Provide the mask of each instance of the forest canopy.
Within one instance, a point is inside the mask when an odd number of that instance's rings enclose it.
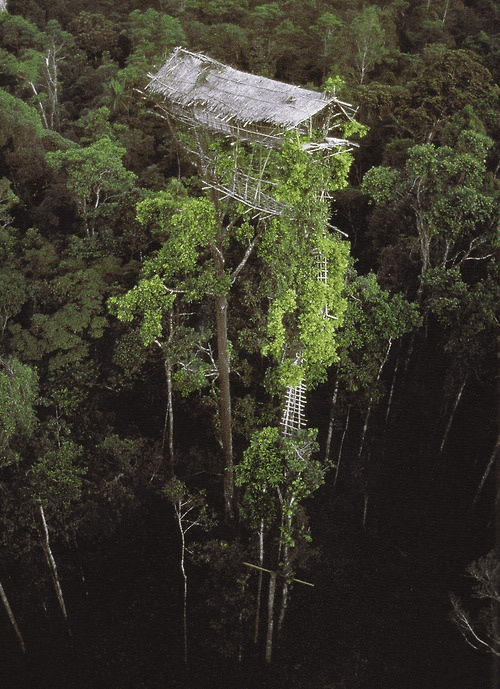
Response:
[[[497,594],[485,581],[498,573],[494,514],[499,440],[496,381],[500,290],[500,6],[487,0],[400,0],[367,2],[327,0],[229,0],[99,1],[10,0],[0,5],[0,597],[5,687],[201,687],[221,676],[232,686],[442,688],[443,667],[456,689],[487,685],[489,655],[497,655]],[[338,108],[319,125],[280,131],[280,146],[266,148],[264,123],[253,123],[261,138],[226,136],[180,122],[170,102],[147,85],[177,47],[239,71],[273,80],[295,106],[292,86]],[[482,614],[466,575],[468,571],[490,607]],[[471,651],[460,635],[485,649]]]

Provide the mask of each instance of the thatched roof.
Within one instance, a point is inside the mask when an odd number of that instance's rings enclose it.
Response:
[[[334,111],[347,113],[351,107],[322,93],[239,71],[203,55],[190,52],[181,48],[176,48],[166,62],[155,75],[149,75],[151,79],[147,90],[163,95],[173,115],[226,135],[235,134],[236,127],[241,137],[241,130],[258,129],[263,136],[275,137],[278,132],[309,127],[313,118],[325,116],[334,107]]]

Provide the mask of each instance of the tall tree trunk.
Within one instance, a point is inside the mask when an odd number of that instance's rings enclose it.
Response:
[[[39,502],[39,510],[44,528],[45,540],[42,545],[51,572],[57,597],[63,616],[65,620],[68,634],[71,636],[71,630],[69,626],[68,617],[63,594],[58,574],[56,563],[51,550],[48,528],[42,504]]]
[[[225,512],[226,521],[233,518],[234,475],[232,470],[233,462],[231,397],[230,390],[230,361],[228,341],[228,302],[226,292],[215,294],[216,329],[217,333],[217,363],[219,378],[220,416],[220,429],[225,468],[223,481]],[[225,269],[224,242],[226,235],[226,231],[223,225],[223,214],[219,208],[219,193],[212,187],[211,192],[211,198],[218,215],[218,224],[217,235],[212,250],[215,278],[216,284],[223,286],[227,278]]]
[[[453,405],[443,436],[440,446],[439,450],[439,454],[441,454],[447,439],[455,414],[466,384],[467,380],[467,375],[463,381],[458,392]]]
[[[179,526],[181,535],[181,569],[184,587],[183,588],[183,658],[186,665],[188,664],[188,637],[187,614],[187,604],[188,582],[187,574],[185,568],[185,534],[182,522],[180,516],[178,515]]]
[[[174,425],[173,400],[172,363],[165,357],[164,363],[167,392],[167,408],[164,428],[163,447],[165,444],[165,435],[168,435],[169,456],[171,476],[174,476],[175,455],[174,457]]]
[[[285,617],[289,594],[289,576],[291,572],[291,567],[290,548],[287,539],[282,537],[280,547],[280,552],[279,559],[283,564],[283,582],[281,599],[280,612],[278,617],[277,632],[277,638],[280,638],[284,624]],[[286,534],[290,535],[292,530],[292,517],[287,513],[286,520],[286,526],[284,518],[282,531],[286,532]],[[292,499],[289,506],[291,510],[293,499]]]
[[[478,488],[474,497],[473,504],[477,502],[487,479],[491,471],[500,448],[500,433],[497,438],[496,444],[493,450],[485,470]]]
[[[335,416],[335,412],[338,393],[339,385],[338,377],[335,382],[334,393],[333,391],[332,397],[330,411],[329,423],[327,437],[326,441],[324,463],[327,464],[330,456],[331,442],[333,434],[333,429]]]
[[[364,503],[363,518],[363,522],[362,524],[364,529],[366,525],[367,511],[368,506],[369,498],[367,490],[365,490],[364,495]]]
[[[398,355],[397,358],[393,374],[388,400],[385,419],[385,424],[386,428],[390,414],[394,393],[397,376],[398,371],[401,358],[401,353],[402,349],[401,342],[400,342]]]
[[[48,50],[45,57],[45,68],[47,84],[49,107],[49,121],[50,129],[59,129],[58,104],[58,63],[57,54],[58,50],[54,44]]]
[[[274,624],[274,604],[276,585],[276,572],[271,572],[270,575],[268,602],[268,618],[266,642],[266,649],[265,658],[267,663],[271,663],[272,658]]]
[[[350,413],[351,406],[349,405],[347,412],[346,419],[339,449],[337,460],[337,464],[335,474],[334,482],[334,486],[336,485],[339,473],[340,466],[343,446],[349,423]]]
[[[364,442],[366,435],[373,402],[373,396],[370,396],[368,407],[365,417],[365,420],[362,433],[359,450],[358,451],[358,459],[361,458]],[[376,377],[375,384],[380,380],[381,374],[384,367],[387,361],[392,344],[392,338],[389,338],[389,341],[385,356],[380,366]]]
[[[261,569],[259,569],[256,608],[254,635],[254,644],[258,643],[259,628],[260,622],[260,612],[262,592],[263,574],[264,550],[264,521],[261,519],[259,530],[259,564]]]
[[[18,626],[2,584],[0,583],[0,596],[9,618],[18,639],[19,643],[21,649],[23,654],[27,653],[24,641],[20,630]]]
[[[217,295],[216,300],[216,319],[218,352],[217,359],[219,378],[220,406],[220,415],[221,437],[225,463],[225,469],[223,482],[226,520],[232,518],[233,514],[234,476],[231,470],[233,465],[232,428],[232,419],[230,385],[230,366],[227,329],[227,310],[228,304],[226,295]]]

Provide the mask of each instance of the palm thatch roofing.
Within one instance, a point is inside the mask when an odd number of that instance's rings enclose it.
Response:
[[[171,115],[193,125],[198,125],[209,131],[239,138],[257,139],[266,146],[275,147],[281,145],[284,133],[290,130],[309,131],[312,126],[319,127],[328,119],[342,115],[352,118],[351,106],[325,94],[237,70],[201,54],[193,53],[178,46],[155,75],[151,74],[147,90],[164,96],[166,108]]]

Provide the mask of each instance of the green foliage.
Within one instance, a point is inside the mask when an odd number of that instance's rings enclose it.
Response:
[[[5,11],[0,13],[0,44],[2,47],[15,55],[19,55],[23,49],[37,49],[42,46],[44,37],[35,24],[19,15],[12,15]]]
[[[356,77],[360,84],[364,83],[368,72],[381,58],[383,54],[385,43],[385,32],[380,20],[380,9],[375,5],[370,5],[363,8],[354,18],[351,27],[352,35],[352,39],[356,47],[356,50],[354,59],[356,71]]]
[[[287,202],[287,211],[280,217],[271,221],[262,238],[259,252],[269,271],[267,283],[268,295],[272,297],[268,318],[268,340],[263,347],[263,353],[281,362],[279,378],[282,385],[296,384],[301,377],[305,377],[311,386],[324,378],[326,370],[336,359],[336,331],[341,324],[345,303],[342,293],[350,246],[327,231],[329,208],[324,199],[324,190],[339,189],[346,185],[348,172],[352,159],[349,154],[341,153],[327,159],[305,152],[298,137],[290,136],[284,144],[280,160],[282,164],[278,187],[278,197]]]
[[[242,461],[234,467],[235,477],[235,485],[245,488],[244,501],[242,505],[242,512],[255,529],[263,522],[266,529],[271,528],[278,518],[283,529],[289,529],[285,522],[290,522],[299,511],[300,503],[315,491],[323,483],[326,467],[316,460],[311,459],[311,455],[319,448],[316,442],[317,429],[296,432],[293,437],[284,437],[276,427],[266,427],[253,434],[249,447],[245,450]],[[288,538],[292,538],[292,533],[287,533]]]
[[[335,39],[338,35],[339,29],[342,25],[342,20],[335,14],[331,12],[325,12],[320,16],[319,16],[315,24],[311,26],[311,30],[317,32],[322,44],[323,57],[327,58],[331,53],[334,46]],[[333,79],[329,79],[328,86],[325,83],[325,90],[335,92]]]
[[[200,47],[202,51],[207,53],[215,59],[230,64],[238,64],[242,55],[248,51],[248,35],[245,29],[235,24],[229,23],[220,23],[212,26],[207,26],[203,33]]]
[[[44,137],[44,129],[36,109],[2,89],[0,89],[0,146],[4,147],[9,139],[12,138],[14,147],[18,148],[21,146],[26,149],[30,143],[33,144],[33,139]]]
[[[0,360],[0,465],[4,466],[18,460],[19,456],[16,446],[16,441],[29,438],[33,435],[37,425],[35,406],[38,401],[38,375],[34,369],[15,358],[11,357]]]
[[[139,337],[144,346],[157,345],[173,371],[173,379],[178,389],[184,397],[206,385],[208,375],[213,375],[213,364],[200,357],[200,343],[208,334],[194,331],[180,314],[187,307],[187,303],[199,299],[216,285],[206,249],[215,241],[216,222],[214,205],[205,198],[189,198],[185,188],[173,179],[167,191],[151,194],[136,207],[139,221],[161,240],[162,246],[144,262],[138,283],[124,295],[111,297],[108,302],[109,309],[124,323],[137,323]],[[124,363],[130,359],[130,337],[128,342],[129,355],[124,352],[125,341],[119,346],[119,356],[125,355]]]
[[[468,284],[458,267],[445,270],[438,268],[430,269],[424,278],[424,282],[429,291],[427,306],[437,319],[443,330],[442,345],[449,358],[450,366],[448,377],[457,377],[462,380],[473,372],[482,373],[488,365],[489,357],[494,356],[495,342],[495,334],[500,317],[500,287],[498,262],[492,261],[488,268],[488,274],[474,285]]]
[[[148,279],[142,280],[123,297],[111,297],[108,302],[111,312],[124,322],[131,322],[138,311],[142,316],[140,331],[142,342],[146,346],[162,338],[164,313],[172,306],[175,299],[175,294],[169,293],[162,280],[157,274]]]
[[[83,148],[71,148],[48,153],[46,157],[48,164],[57,169],[63,169],[67,176],[67,186],[75,194],[87,234],[93,235],[98,218],[104,214],[108,217],[115,206],[119,198],[132,189],[136,175],[125,168],[122,161],[127,150],[107,134],[98,140]]]
[[[142,64],[146,65],[148,70],[153,70],[155,65],[159,67],[161,61],[175,46],[186,46],[186,38],[180,20],[149,7],[145,12],[138,9],[131,12],[129,16],[129,33],[133,47],[133,52],[128,61],[129,65]]]
[[[174,476],[162,487],[162,493],[174,507],[179,524],[181,530],[184,534],[192,528],[197,527],[207,532],[214,527],[216,522],[214,515],[208,504],[206,496],[206,491],[202,490],[196,491],[190,491],[185,482]]]
[[[188,300],[197,298],[206,291],[215,288],[213,271],[201,261],[214,242],[217,228],[215,209],[212,203],[206,198],[187,198],[185,190],[180,191],[176,184],[171,183],[171,191],[160,192],[149,197],[138,205],[138,218],[141,223],[149,225],[151,231],[163,241],[161,249],[150,259],[146,262],[142,272],[146,278],[158,274],[168,287],[175,278],[175,289],[182,290]],[[218,289],[224,289],[228,286],[220,285]]]
[[[367,276],[356,276],[346,287],[347,307],[345,312],[343,326],[338,334],[339,348],[338,375],[349,391],[362,391],[372,398],[382,392],[378,389],[380,370],[391,343],[421,326],[422,320],[417,304],[408,301],[401,293],[391,294],[381,288],[374,273]]]
[[[250,643],[251,619],[255,613],[254,593],[250,584],[251,571],[243,564],[248,558],[248,554],[239,542],[212,539],[206,543],[190,548],[194,563],[203,565],[203,583],[201,593],[197,630],[206,645],[225,658],[237,657]],[[209,615],[205,614],[208,609]]]
[[[107,321],[103,309],[103,304],[107,287],[107,270],[111,268],[117,269],[117,264],[104,260],[88,267],[77,261],[61,265],[61,274],[52,280],[45,295],[47,312],[41,310],[33,315],[30,329],[23,331],[16,327],[16,335],[19,339],[17,345],[29,359],[40,360],[45,354],[52,354],[53,358],[49,368],[55,370],[69,364],[74,364],[87,355],[89,346],[89,340],[102,337]]]
[[[22,306],[27,300],[28,292],[26,279],[22,272],[13,267],[4,266],[0,268],[0,337],[4,334],[9,319],[18,314]]]
[[[381,167],[372,167],[364,175],[361,187],[362,192],[369,195],[374,202],[380,205],[390,203],[394,198],[394,193],[395,185],[400,176],[400,172],[398,170]]]
[[[77,45],[84,50],[93,61],[99,60],[102,56],[105,50],[109,51],[115,47],[118,37],[118,33],[117,26],[112,22],[99,13],[94,13],[86,11],[82,11],[72,22],[71,29],[75,37]]]
[[[82,478],[87,472],[87,468],[75,466],[75,462],[83,455],[84,448],[68,438],[62,438],[55,447],[46,451],[34,464],[31,485],[34,497],[42,503],[44,507],[50,506],[51,510],[67,509],[71,503],[79,500],[82,492]]]
[[[418,235],[422,275],[431,267],[449,267],[461,263],[482,246],[495,241],[494,236],[498,220],[498,205],[493,194],[486,187],[486,165],[487,155],[493,142],[478,131],[466,130],[460,133],[453,147],[430,144],[420,144],[410,148],[403,171],[387,168],[373,168],[367,172],[362,184],[362,191],[370,195],[375,202],[393,209],[408,210],[414,217],[413,233]]]

